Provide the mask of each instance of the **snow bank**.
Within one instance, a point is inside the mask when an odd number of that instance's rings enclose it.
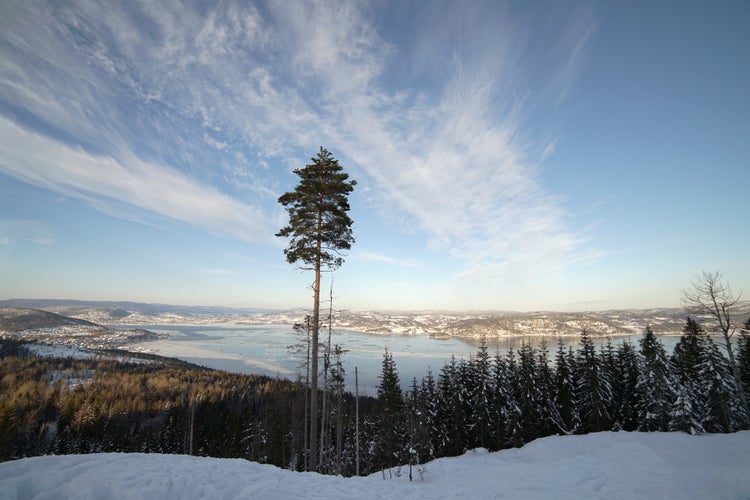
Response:
[[[582,436],[549,437],[537,440],[519,449],[490,453],[478,449],[459,457],[439,459],[428,464],[422,481],[415,472],[415,481],[409,482],[407,469],[395,469],[364,478],[345,478],[293,472],[242,460],[154,454],[101,454],[35,457],[0,464],[0,499],[164,499],[319,498],[478,498],[569,499],[590,498],[625,499],[669,498],[680,499],[701,498],[724,499],[750,498],[750,476],[746,473],[750,458],[750,430],[736,434],[692,436],[679,433],[599,433]]]

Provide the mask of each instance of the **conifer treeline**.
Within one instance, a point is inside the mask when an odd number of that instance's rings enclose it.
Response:
[[[728,361],[712,338],[692,319],[688,319],[683,336],[669,357],[661,343],[648,326],[636,347],[628,342],[615,346],[610,342],[596,350],[589,333],[582,332],[577,351],[559,344],[550,363],[548,347],[534,348],[529,344],[491,356],[486,347],[480,347],[476,355],[467,360],[453,360],[441,370],[436,379],[430,373],[419,382],[413,379],[411,389],[402,394],[396,389],[398,377],[389,354],[385,354],[379,396],[380,405],[392,405],[393,411],[380,410],[375,437],[375,457],[378,467],[425,462],[437,457],[461,454],[472,448],[482,447],[492,450],[519,446],[537,438],[555,434],[579,434],[602,431],[681,431],[691,433],[725,433],[749,428],[749,419],[740,403],[737,385]],[[744,331],[738,341],[738,362],[742,379],[750,381],[750,339]],[[391,415],[403,408],[400,421]],[[394,446],[392,435],[402,437]]]
[[[377,398],[360,396],[359,472],[366,474],[396,465],[424,463],[436,457],[457,455],[479,446],[492,450],[518,446],[542,436],[611,430],[638,431],[730,432],[748,428],[748,418],[738,401],[737,386],[726,356],[694,320],[688,319],[681,339],[670,357],[648,327],[637,346],[627,343],[596,348],[587,332],[582,332],[577,350],[558,345],[551,357],[546,345],[492,353],[482,346],[470,359],[451,360],[436,376],[430,372],[403,392],[393,357],[385,352]],[[52,453],[131,452],[190,453],[207,456],[245,458],[296,470],[305,468],[305,384],[201,368],[161,358],[149,363],[131,363],[109,360],[50,359],[30,356],[20,344],[3,340],[0,352],[0,460]],[[319,471],[353,476],[356,471],[355,399],[341,390],[340,377],[331,377],[339,389],[329,391],[320,437]],[[736,358],[746,388],[750,387],[750,340],[745,332],[738,338]]]

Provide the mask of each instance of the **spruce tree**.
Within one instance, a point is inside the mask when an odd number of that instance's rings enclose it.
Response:
[[[504,366],[505,369],[503,373],[499,390],[501,399],[503,403],[501,410],[501,416],[505,423],[505,439],[503,443],[503,447],[520,447],[524,444],[523,411],[521,407],[520,400],[523,396],[519,381],[518,367],[514,350],[509,348],[506,356]]]
[[[558,431],[554,423],[555,414],[555,409],[553,380],[554,376],[551,368],[547,341],[543,339],[539,348],[535,351],[537,355],[536,373],[535,375],[537,382],[537,393],[540,403],[540,436],[546,436],[554,434]]]
[[[700,403],[690,387],[679,386],[676,398],[670,410],[669,431],[677,431],[689,433],[695,435],[705,432],[701,416]]]
[[[583,329],[580,339],[580,346],[577,357],[577,376],[576,399],[578,412],[581,422],[581,431],[585,433],[602,431],[611,429],[612,418],[609,412],[612,402],[612,392],[611,383],[596,352],[593,342],[587,332]]]
[[[542,421],[542,413],[545,403],[541,398],[540,389],[538,385],[536,358],[534,350],[529,342],[524,342],[518,353],[517,381],[518,395],[518,403],[521,410],[521,419],[524,442],[529,442],[540,436]]]
[[[317,417],[318,345],[320,321],[320,305],[321,271],[337,269],[344,261],[339,251],[350,249],[354,240],[352,230],[353,222],[347,213],[350,209],[348,198],[357,182],[353,180],[349,181],[348,176],[331,153],[321,147],[317,156],[306,167],[292,171],[301,179],[293,191],[284,194],[277,200],[288,210],[289,224],[280,230],[275,236],[291,238],[284,252],[290,264],[301,263],[302,267],[316,272],[313,287],[313,307],[311,349],[310,455],[309,470],[317,471]]]
[[[428,369],[428,373],[422,380],[420,391],[423,410],[422,421],[427,430],[428,442],[425,449],[422,450],[420,457],[423,461],[430,461],[436,457],[437,443],[437,438],[439,426],[437,420],[437,394],[436,383],[433,375],[431,369]]]
[[[693,318],[688,317],[683,328],[683,335],[680,340],[675,346],[672,354],[671,361],[677,381],[684,385],[688,385],[695,382],[698,377],[698,368],[703,357],[704,346],[702,345],[705,338],[705,331]]]
[[[490,428],[490,448],[494,450],[500,449],[504,446],[506,434],[506,427],[504,418],[505,392],[504,386],[506,369],[504,359],[498,350],[493,358],[491,369],[492,382],[489,402]]]
[[[636,389],[638,396],[638,418],[639,422],[638,431],[667,431],[669,426],[670,412],[676,396],[666,355],[663,345],[655,336],[651,328],[647,326],[643,336],[640,340],[639,373]]]
[[[467,406],[467,415],[469,431],[469,448],[483,447],[488,449],[490,442],[489,401],[491,389],[490,384],[491,378],[490,374],[491,366],[486,344],[483,340],[476,355],[468,365],[468,378],[470,383],[466,390]]]
[[[404,402],[398,372],[392,356],[386,349],[383,360],[379,384],[377,390],[377,397],[379,405],[379,413],[377,423],[376,448],[375,455],[381,469],[388,468],[402,463],[404,439],[406,431],[404,427]]]
[[[635,349],[631,343],[624,342],[617,347],[615,371],[615,378],[616,384],[614,384],[616,405],[616,427],[625,431],[635,431],[638,426],[637,396],[638,368],[638,359]]]
[[[571,348],[566,352],[564,344],[561,339],[558,343],[555,359],[554,386],[554,404],[553,421],[559,433],[564,434],[570,434],[575,432],[579,425],[579,421],[577,413],[575,400],[576,394],[575,363],[574,355]]]
[[[737,357],[738,371],[742,387],[745,392],[746,399],[750,399],[750,317],[748,317],[743,326],[743,328],[740,332],[737,343]]]
[[[456,456],[465,452],[467,439],[466,430],[466,421],[463,400],[463,390],[460,383],[460,366],[453,355],[451,361],[442,368],[438,377],[437,388],[437,418],[439,429],[437,436],[438,454],[442,456]]]
[[[601,361],[602,376],[610,381],[611,392],[611,396],[608,401],[607,412],[610,416],[611,428],[615,430],[621,430],[618,418],[618,414],[620,403],[620,389],[619,368],[617,360],[616,351],[610,339],[608,339],[606,344],[600,347],[599,357]]]
[[[424,385],[424,378],[421,387],[417,382],[417,377],[413,378],[411,390],[407,394],[405,403],[407,420],[408,438],[406,445],[405,455],[408,457],[410,480],[412,479],[412,467],[417,467],[433,458],[431,441],[429,431],[430,431],[431,421],[428,408],[429,404],[427,399],[429,396],[423,391]]]
[[[704,329],[692,318],[688,317],[683,330],[683,335],[675,347],[670,360],[674,377],[674,386],[676,393],[676,398],[670,413],[669,430],[686,432],[692,434],[700,434],[705,432],[704,424],[707,418],[708,407],[705,396],[705,386],[700,376],[701,365],[706,355],[706,338]]]
[[[707,405],[707,420],[702,424],[707,432],[733,432],[744,428],[747,421],[747,416],[738,396],[738,388],[728,360],[722,355],[717,346],[708,336],[705,340],[705,355],[699,367],[699,379],[703,386],[702,396]]]

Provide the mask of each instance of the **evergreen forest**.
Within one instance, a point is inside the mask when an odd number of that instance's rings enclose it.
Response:
[[[724,349],[694,320],[688,317],[680,340],[670,355],[648,326],[637,344],[623,343],[595,348],[588,331],[581,332],[577,349],[542,345],[492,353],[483,344],[470,359],[452,359],[437,372],[403,384],[390,352],[385,351],[377,396],[357,396],[343,390],[344,373],[339,363],[326,366],[318,398],[320,428],[318,470],[327,474],[364,475],[396,466],[417,467],[437,457],[455,456],[478,447],[494,450],[517,447],[543,436],[608,431],[674,431],[692,433],[727,433],[750,428],[750,418],[740,401],[739,387],[750,388],[750,318],[735,343],[735,371]],[[307,383],[209,369],[158,356],[130,360],[122,355],[87,359],[37,357],[22,342],[4,338],[0,342],[0,461],[47,454],[130,452],[182,454],[246,459],[301,471],[308,467]]]

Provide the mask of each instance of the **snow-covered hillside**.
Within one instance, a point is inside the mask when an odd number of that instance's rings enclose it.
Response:
[[[345,478],[293,472],[237,459],[219,459],[172,455],[122,454],[103,454],[35,457],[0,464],[0,498],[5,499],[146,499],[335,498],[498,498],[531,499],[553,498],[660,499],[731,499],[750,498],[750,430],[734,434],[692,436],[679,433],[600,433],[580,436],[550,437],[537,440],[521,448],[493,453],[476,450],[459,457],[439,459],[426,465],[422,479],[414,470],[414,480],[409,482],[408,469],[392,470],[362,478]]]

